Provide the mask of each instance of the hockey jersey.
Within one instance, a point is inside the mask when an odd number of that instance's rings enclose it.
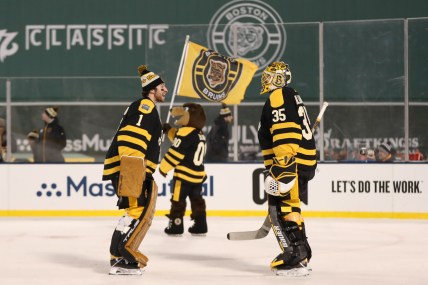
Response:
[[[315,169],[317,165],[316,156],[316,147],[310,125],[310,121],[305,107],[302,100],[297,92],[292,88],[286,86],[271,93],[263,108],[258,130],[258,136],[264,160],[265,167],[268,168],[273,164],[273,157],[294,156],[298,165],[298,169],[310,171]]]
[[[202,183],[206,178],[206,174],[203,162],[206,149],[206,139],[202,131],[192,127],[187,126],[179,128],[172,143],[172,145],[161,161],[159,171],[165,176],[170,170],[175,169],[173,175],[174,179],[178,179],[186,182],[195,184]]]
[[[109,180],[118,175],[120,171],[120,157],[124,155],[143,157],[146,161],[146,169],[147,173],[154,173],[157,167],[159,158],[162,127],[158,112],[153,101],[147,98],[144,98],[133,102],[126,110],[108,151],[104,163],[103,180]]]

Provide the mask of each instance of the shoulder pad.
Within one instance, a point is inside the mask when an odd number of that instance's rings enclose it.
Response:
[[[276,89],[276,90],[272,92],[269,98],[270,100],[270,104],[272,108],[276,108],[281,106],[284,104],[284,100],[282,92],[282,89]]]
[[[155,104],[150,99],[146,99],[146,98],[141,100],[138,109],[139,111],[144,114],[148,114],[152,112],[152,111],[155,106]]]
[[[177,135],[180,136],[186,136],[190,134],[194,129],[195,131],[195,128],[191,127],[180,127],[182,128],[178,129]]]

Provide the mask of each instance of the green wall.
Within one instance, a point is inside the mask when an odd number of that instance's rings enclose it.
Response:
[[[257,61],[270,61],[280,59],[289,63],[292,70],[294,87],[305,96],[306,100],[317,101],[319,94],[319,21],[324,23],[324,80],[326,99],[356,101],[364,100],[385,101],[403,100],[404,53],[403,20],[333,22],[370,19],[410,18],[428,16],[428,0],[401,1],[375,0],[340,0],[204,1],[188,0],[184,1],[168,0],[150,1],[76,0],[72,1],[56,0],[25,1],[21,0],[0,0],[0,78],[23,77],[80,77],[53,79],[25,79],[25,85],[19,80],[12,82],[12,99],[16,101],[35,100],[87,101],[106,100],[128,100],[138,91],[137,66],[144,63],[163,76],[172,91],[175,82],[185,37],[189,34],[191,40],[230,56],[237,56],[226,49],[226,44],[214,45],[210,33],[227,30],[228,20],[219,21],[216,30],[211,27],[218,14],[235,4],[241,7],[254,7],[234,10],[241,13],[241,23],[257,24],[265,29],[262,38],[263,44],[253,51],[242,56]],[[409,26],[409,67],[411,99],[426,101],[428,55],[427,21],[413,21]],[[259,100],[259,76],[255,75],[248,90],[247,101]],[[265,45],[269,32],[281,36],[278,45]],[[256,12],[257,8],[275,16],[264,18]],[[83,79],[89,77],[130,77],[121,79]],[[3,87],[0,91],[0,98],[4,98]],[[285,22],[279,26],[271,24]],[[265,55],[257,57],[257,52]]]

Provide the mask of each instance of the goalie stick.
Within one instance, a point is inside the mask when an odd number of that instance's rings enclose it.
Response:
[[[267,236],[271,228],[270,223],[269,214],[265,219],[264,223],[263,224],[260,229],[252,231],[235,232],[231,232],[227,234],[227,238],[230,240],[248,240],[259,239],[263,238]]]
[[[271,223],[269,217],[269,215],[267,215],[261,227],[257,230],[251,231],[235,232],[231,232],[227,234],[227,239],[230,240],[248,240],[259,239],[263,238],[267,236],[271,228]],[[318,126],[328,105],[328,102],[324,102],[322,107],[320,111],[312,128],[312,134]]]
[[[312,133],[314,133],[315,129],[318,127],[320,122],[327,107],[329,103],[328,102],[324,102],[322,107],[320,111],[312,128]]]

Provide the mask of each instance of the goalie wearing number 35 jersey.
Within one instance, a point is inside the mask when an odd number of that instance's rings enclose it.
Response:
[[[291,82],[291,72],[287,64],[283,62],[273,62],[264,70],[261,81],[262,87],[261,94],[269,93],[269,97],[263,108],[258,130],[258,136],[264,160],[264,164],[268,172],[265,181],[265,190],[268,194],[269,216],[275,235],[282,252],[271,262],[271,268],[277,275],[298,276],[309,275],[309,270],[307,265],[311,257],[311,249],[306,237],[304,221],[301,212],[300,190],[307,188],[308,181],[313,178],[317,164],[315,143],[311,129],[308,114],[301,98],[297,91],[287,85]]]
[[[265,168],[269,168],[272,165],[274,157],[294,157],[298,166],[298,170],[311,171],[315,170],[317,165],[315,142],[311,130],[309,118],[305,107],[301,98],[297,92],[292,88],[286,86],[272,92],[269,98],[263,108],[259,130],[259,140],[262,150]]]

